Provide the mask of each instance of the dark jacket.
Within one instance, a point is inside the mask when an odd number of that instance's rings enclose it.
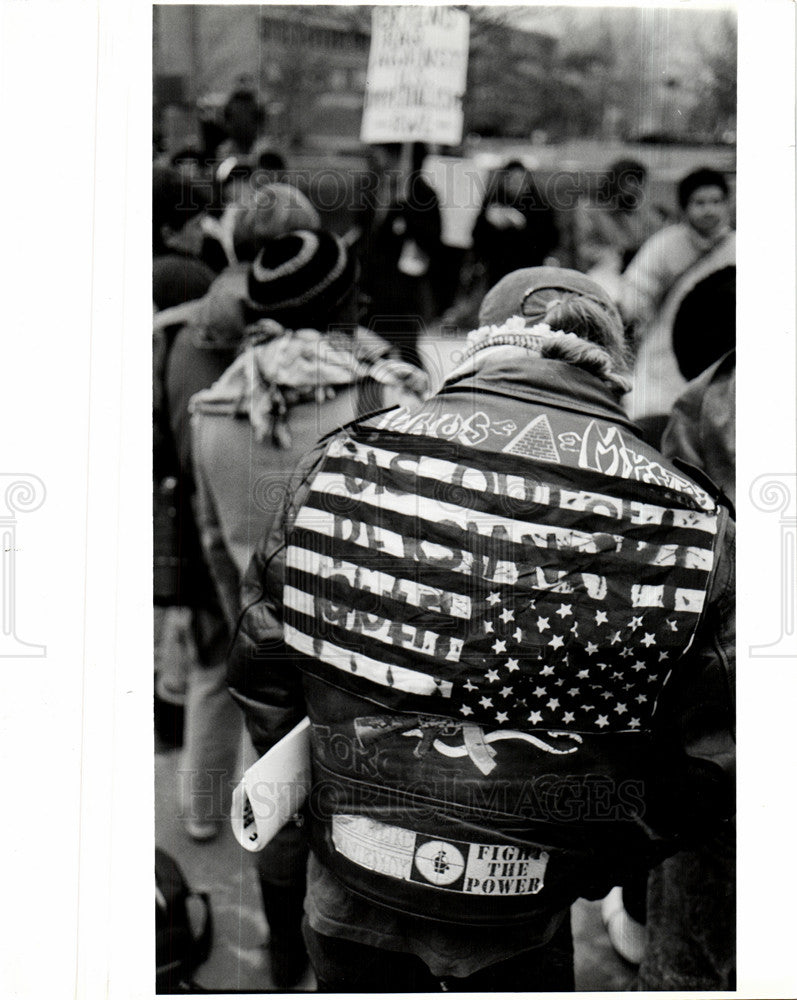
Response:
[[[488,924],[533,921],[536,912],[566,907],[578,896],[598,897],[635,865],[655,862],[733,811],[733,522],[705,490],[643,443],[602,381],[561,361],[534,361],[512,348],[478,356],[415,415],[392,411],[327,438],[297,470],[281,520],[252,562],[244,584],[245,611],[229,673],[230,690],[245,710],[255,746],[263,753],[307,712],[313,723],[314,790],[310,803],[310,835],[316,853],[354,893],[381,905],[445,921]],[[397,875],[394,844],[381,869],[362,855],[363,816],[390,837],[409,838],[411,866]]]

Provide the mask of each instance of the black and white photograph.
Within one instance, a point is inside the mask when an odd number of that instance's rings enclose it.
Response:
[[[157,987],[339,992],[735,990],[735,492],[737,21],[735,8],[178,5],[153,8],[153,276],[156,877],[159,885]],[[186,895],[198,889],[214,935],[184,926]]]
[[[0,751],[6,763],[2,996],[140,1000],[166,995],[510,993],[514,994],[794,997],[793,710],[797,693],[797,419],[795,83],[797,9],[791,0],[470,4],[208,3],[0,0],[0,102],[7,140],[0,171],[4,183],[5,445],[0,474]]]

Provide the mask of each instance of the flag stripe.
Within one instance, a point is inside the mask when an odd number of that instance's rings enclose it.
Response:
[[[449,699],[452,691],[452,683],[426,673],[373,659],[361,652],[344,648],[326,640],[313,638],[287,622],[284,626],[285,640],[291,647],[308,656],[321,661],[344,673],[351,673],[383,688],[391,688],[418,695],[431,696],[436,695]]]
[[[450,574],[458,574],[495,585],[514,584],[534,590],[554,590],[565,593],[571,592],[556,584],[568,579],[580,589],[593,593],[598,580],[611,580],[614,574],[629,574],[629,561],[625,555],[582,553],[572,549],[556,551],[556,561],[563,568],[551,568],[551,550],[499,540],[495,547],[503,558],[490,551],[482,535],[457,531],[456,542],[470,542],[476,550],[463,549],[452,540],[452,531],[434,522],[424,522],[426,539],[413,538],[418,526],[415,520],[392,512],[389,519],[396,531],[372,523],[374,508],[363,503],[362,512],[369,520],[362,520],[354,516],[346,517],[310,506],[303,507],[296,520],[296,528],[305,529],[301,544],[334,556],[342,541],[358,547],[369,561],[391,557],[398,560],[391,568],[398,575],[413,575],[413,563],[438,563],[441,569]],[[705,584],[708,575],[702,570],[634,563],[634,583],[653,585],[667,582],[673,586],[688,586],[696,589]],[[315,500],[312,493],[306,502],[310,504]]]
[[[487,539],[498,548],[515,546],[514,561],[520,561],[524,550],[553,550],[560,554],[570,551],[580,555],[619,556],[622,561],[639,565],[671,566],[680,569],[698,569],[708,574],[713,563],[713,550],[689,546],[660,546],[632,540],[620,534],[596,533],[550,525],[516,521],[498,514],[475,511],[406,494],[400,495],[381,492],[372,484],[366,484],[356,498],[348,496],[344,476],[323,472],[318,474],[306,502],[307,507],[327,513],[333,498],[338,517],[358,518],[372,525],[379,525],[386,517],[402,519],[404,535],[410,537],[421,535],[436,541],[442,535],[450,543],[453,528],[458,536],[459,548],[463,539],[469,542],[468,548],[480,545],[479,539]]]
[[[357,619],[359,631],[350,631],[345,627],[348,622],[354,623],[355,619],[350,617],[352,609],[324,607],[321,601],[321,610],[329,613],[329,617],[313,616],[286,604],[284,608],[284,620],[294,628],[309,637],[315,637],[319,642],[326,641],[348,652],[359,653],[387,666],[419,671],[424,674],[431,671],[445,679],[450,679],[462,669],[458,663],[464,644],[462,638],[440,635],[434,653],[430,653],[431,641],[425,650],[415,645],[415,641],[424,641],[416,629],[411,631],[401,622],[373,622],[379,633],[362,628],[362,618]],[[477,651],[472,654],[481,662],[485,657]]]
[[[680,508],[670,508],[577,488],[569,489],[546,483],[534,483],[535,475],[520,476],[514,472],[502,473],[411,451],[392,451],[374,446],[356,444],[353,452],[349,442],[339,442],[331,449],[325,469],[348,475],[353,483],[367,479],[381,486],[446,500],[441,484],[453,487],[452,493],[462,498],[467,497],[467,504],[454,500],[460,506],[468,505],[482,497],[509,510],[518,518],[525,519],[524,508],[543,506],[557,509],[557,514],[586,514],[597,519],[597,524],[622,521],[637,528],[658,528],[665,523],[668,528],[668,537],[674,538],[673,531],[683,531],[684,544],[710,544],[716,531],[716,517],[703,512]]]
[[[469,623],[465,626],[464,635],[445,634],[399,619],[398,615],[385,616],[375,614],[347,604],[337,603],[320,594],[316,596],[296,587],[288,585],[284,587],[283,598],[285,607],[313,619],[317,622],[323,622],[356,635],[366,635],[371,639],[410,651],[415,655],[438,657],[451,662],[458,662],[464,642],[470,631]],[[384,610],[388,615],[393,610],[383,601]]]
[[[387,598],[392,597],[396,603],[403,601],[416,608],[442,615],[469,620],[473,612],[471,596],[421,583],[416,580],[395,576],[316,551],[290,546],[286,556],[286,566],[320,578],[324,581],[337,578],[345,581],[349,587]]]

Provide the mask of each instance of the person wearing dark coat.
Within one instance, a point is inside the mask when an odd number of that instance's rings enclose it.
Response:
[[[553,210],[538,188],[532,175],[520,161],[509,161],[492,179],[473,230],[473,254],[485,269],[487,287],[491,287],[506,274],[520,268],[542,265],[559,244],[559,234]]]
[[[438,312],[435,298],[436,272],[440,262],[441,242],[441,218],[438,196],[420,173],[426,149],[422,144],[414,144],[410,169],[404,170],[402,147],[396,143],[372,148],[372,169],[368,179],[376,182],[361,194],[361,202],[355,214],[360,236],[356,246],[361,268],[362,323],[398,348],[402,360],[417,367],[422,367],[417,340]]]

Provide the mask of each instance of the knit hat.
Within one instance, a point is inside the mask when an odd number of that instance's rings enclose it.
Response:
[[[266,240],[300,229],[317,229],[321,225],[317,211],[303,193],[291,185],[282,183],[265,184],[257,190],[251,205],[239,209],[235,219],[233,239],[237,260],[253,260]]]
[[[573,270],[554,267],[536,267],[517,270],[505,276],[486,294],[479,311],[479,325],[500,325],[512,316],[523,316],[526,320],[526,325],[530,326],[544,319],[551,299],[550,292],[573,293],[590,299],[607,313],[613,325],[622,336],[623,325],[618,311],[607,291],[600,284],[581,273]]]
[[[260,315],[275,319],[287,326],[306,325],[320,327],[328,321],[334,309],[352,289],[356,276],[356,264],[340,237],[325,231],[300,230],[267,241],[252,264],[248,276],[248,306]]]

